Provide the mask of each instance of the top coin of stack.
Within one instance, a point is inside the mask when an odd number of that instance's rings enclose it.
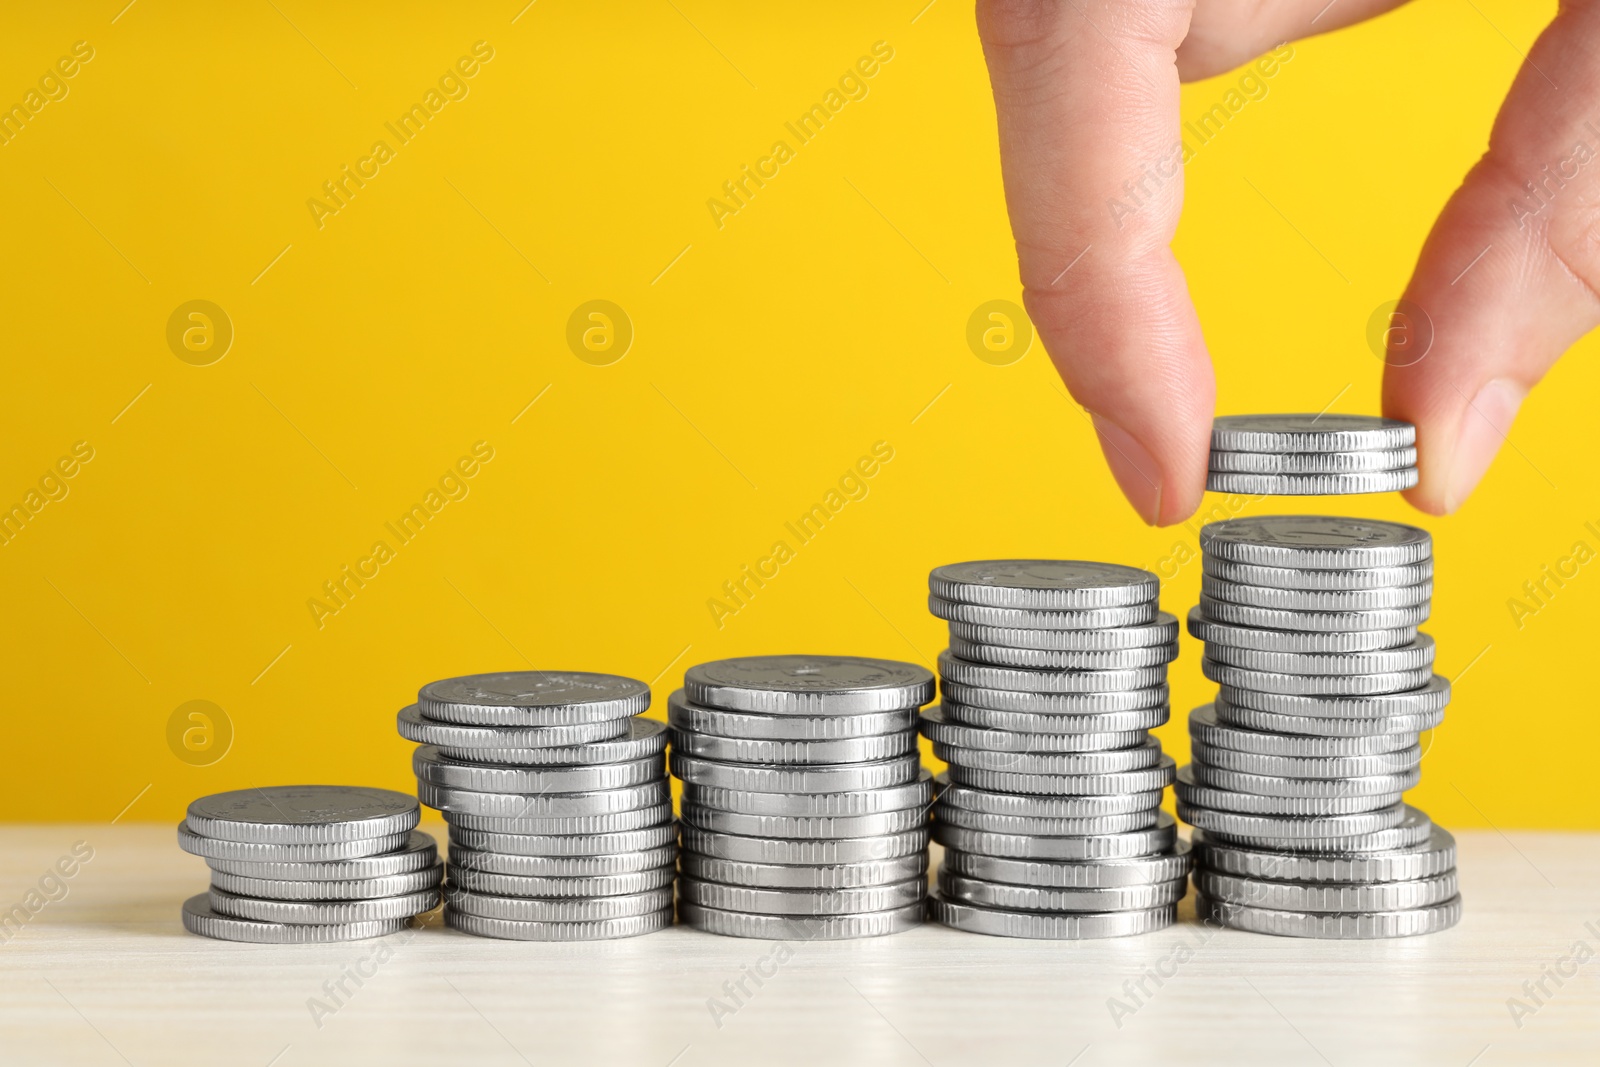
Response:
[[[1332,414],[1228,415],[1214,419],[1207,490],[1252,495],[1314,496],[1389,492],[1411,488],[1417,484],[1415,429],[1409,422],[1366,416]]]
[[[663,757],[667,739],[665,724],[636,717],[650,705],[649,686],[627,677],[582,672],[532,671],[472,675],[429,683],[420,690],[417,704],[400,710],[397,727],[404,738],[422,743],[412,759],[422,803],[442,810],[451,834],[444,922],[450,927],[481,936],[538,941],[612,939],[651,932],[671,925],[675,831]]]
[[[211,869],[211,890],[186,900],[181,916],[188,931],[217,939],[263,943],[317,943],[361,939],[393,933],[438,904],[441,873],[433,838],[415,830],[420,811],[414,798],[389,790],[362,787],[313,785],[252,788],[212,795],[193,801],[177,833],[181,849],[205,858]]]
[[[918,709],[933,697],[933,676],[920,666],[893,661],[843,656],[775,655],[722,660],[691,667],[669,702],[673,771],[682,781],[679,914],[685,924],[713,933],[760,938],[843,939],[894,933],[919,924],[926,892],[927,811],[932,799],[931,778],[921,769],[916,729]]]
[[[1189,867],[1187,852],[1176,840],[1175,822],[1158,809],[1175,768],[1148,730],[1168,720],[1167,664],[1177,656],[1177,620],[1157,610],[1157,576],[1141,569],[1086,561],[994,560],[940,566],[930,574],[930,611],[949,622],[951,647],[939,660],[944,703],[923,715],[922,729],[948,767],[934,814],[934,837],[946,849],[931,917],[957,929],[1000,936],[1079,939],[1140,933],[1173,923]]]

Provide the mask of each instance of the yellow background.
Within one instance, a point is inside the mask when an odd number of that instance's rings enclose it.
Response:
[[[0,101],[18,99],[78,39],[96,56],[1,154],[4,426],[0,502],[15,502],[78,440],[97,454],[0,555],[10,819],[176,820],[193,796],[249,784],[343,780],[410,789],[409,753],[392,716],[430,678],[533,664],[655,678],[656,714],[690,663],[737,654],[815,650],[933,661],[944,641],[925,605],[926,571],[942,562],[997,556],[1083,557],[1155,565],[1195,532],[1146,529],[1119,497],[1084,418],[1037,347],[1010,367],[982,363],[965,344],[967,316],[983,301],[1019,298],[996,152],[993,112],[970,6],[664,3],[439,5],[207,4],[115,0],[7,15],[0,39]],[[1220,372],[1220,411],[1377,410],[1380,366],[1363,337],[1373,309],[1399,293],[1436,211],[1481,150],[1498,103],[1553,2],[1422,0],[1376,23],[1310,42],[1187,168],[1189,206],[1177,242]],[[1396,497],[1337,500],[1337,511],[1422,523],[1436,538],[1434,622],[1442,672],[1463,677],[1412,798],[1446,825],[1592,827],[1593,664],[1600,579],[1585,571],[1519,630],[1506,603],[1600,521],[1591,404],[1600,382],[1590,338],[1533,395],[1481,490],[1455,518],[1421,518]],[[706,605],[878,440],[895,451],[869,488],[719,630]],[[319,630],[306,604],[480,439],[496,454],[425,530]],[[882,39],[895,54],[853,101],[720,231],[705,204]],[[306,205],[480,39],[495,58],[320,231]],[[632,350],[610,367],[580,362],[564,341],[569,313],[590,299],[614,300],[634,323]],[[193,298],[220,304],[235,326],[233,348],[214,366],[181,363],[165,342],[168,315]],[[224,759],[190,767],[167,748],[168,716],[196,698],[223,707],[236,733]],[[1182,760],[1187,709],[1210,697],[1186,635],[1164,742]],[[1197,560],[1166,582],[1163,606],[1181,616],[1197,598]],[[1186,87],[1185,118],[1210,109],[1235,78]]]

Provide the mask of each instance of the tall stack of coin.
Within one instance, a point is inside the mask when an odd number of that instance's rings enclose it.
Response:
[[[1204,573],[1201,603],[1189,616],[1189,631],[1205,643],[1204,672],[1221,687],[1216,701],[1191,712],[1192,763],[1178,772],[1179,815],[1193,825],[1199,914],[1222,924],[1269,934],[1344,938],[1405,936],[1447,928],[1460,917],[1453,838],[1401,798],[1420,776],[1420,733],[1440,724],[1450,694],[1447,680],[1432,673],[1434,642],[1416,629],[1428,617],[1432,585],[1431,537],[1421,529],[1396,523],[1320,516],[1275,516],[1210,523],[1201,532]],[[1259,453],[1299,470],[1315,468],[1318,458],[1410,451],[1414,428],[1389,420],[1307,415],[1219,418],[1213,439],[1213,456]],[[1318,485],[1261,483],[1253,491],[1302,496],[1377,490],[1343,484],[1343,473],[1326,475]],[[1324,470],[1344,471],[1347,461],[1334,458]]]
[[[894,933],[919,925],[924,907],[931,777],[919,766],[917,712],[935,693],[932,673],[916,665],[886,660],[836,656],[779,655],[721,660],[692,667],[669,701],[673,773],[683,781],[678,913],[685,924],[717,934],[759,938],[846,939]]]
[[[1187,883],[1189,857],[1172,818],[1158,810],[1165,787],[1173,781],[1174,764],[1148,732],[1170,716],[1166,666],[1177,656],[1177,620],[1158,610],[1159,579],[1141,569],[1086,561],[998,560],[940,566],[930,574],[930,611],[949,623],[950,647],[939,659],[943,704],[924,713],[921,728],[949,768],[940,778],[933,836],[946,849],[930,914],[956,929],[999,936],[1076,939],[1136,934],[1171,924]]]
[[[181,849],[205,858],[211,870],[211,889],[184,902],[181,919],[189,932],[224,940],[282,944],[356,940],[394,933],[437,905],[442,872],[432,837],[414,829],[420,816],[416,799],[394,791],[362,787],[312,785],[252,788],[202,797],[191,804],[177,834]]]
[[[663,755],[667,741],[666,724],[637,717],[650,706],[649,686],[627,677],[581,672],[529,671],[473,675],[433,682],[420,689],[417,703],[398,713],[399,733],[422,744],[412,759],[422,803],[440,810],[450,827],[444,922],[453,928],[479,936],[536,941],[590,940],[632,936],[666,928],[673,923],[672,892],[676,834]]]

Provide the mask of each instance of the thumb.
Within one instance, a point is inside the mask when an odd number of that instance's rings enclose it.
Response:
[[[1481,479],[1506,438],[1522,400],[1567,348],[1600,322],[1600,105],[1600,67],[1592,61],[1600,40],[1600,4],[1566,5],[1533,47],[1495,123],[1488,151],[1451,199],[1428,238],[1401,309],[1411,319],[1412,333],[1392,334],[1384,386],[1384,413],[1417,424],[1421,479],[1406,497],[1424,511],[1440,515],[1457,509]],[[1431,349],[1417,347],[1425,332],[1432,325]]]

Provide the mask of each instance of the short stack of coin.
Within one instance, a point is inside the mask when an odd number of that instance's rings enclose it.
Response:
[[[1204,672],[1221,687],[1215,702],[1191,712],[1192,763],[1178,772],[1179,817],[1193,825],[1199,915],[1226,925],[1270,934],[1343,938],[1404,936],[1444,929],[1460,919],[1453,839],[1401,799],[1421,774],[1419,734],[1439,725],[1450,694],[1447,680],[1432,673],[1434,642],[1416,629],[1428,616],[1432,571],[1430,536],[1416,527],[1378,521],[1312,516],[1274,516],[1212,523],[1201,531],[1204,570],[1202,602],[1189,616],[1189,631],[1205,643]]]
[[[399,733],[422,744],[412,759],[422,804],[441,810],[448,824],[450,842],[444,917],[447,926],[478,936],[532,941],[576,941],[634,936],[667,928],[673,923],[672,891],[676,833],[664,760],[666,724],[637,717],[650,706],[649,686],[627,677],[581,672],[529,671],[474,675],[433,682],[420,689],[417,703],[398,713]]]
[[[934,697],[934,677],[922,667],[894,661],[840,656],[778,655],[721,660],[692,667],[669,701],[673,773],[683,781],[678,914],[686,925],[722,935],[778,939],[848,939],[900,932],[920,924],[927,890],[928,811],[932,798],[932,780],[919,764],[917,710]]]
[[[1137,568],[1083,561],[997,560],[939,566],[930,575],[930,611],[949,623],[950,647],[939,659],[943,704],[924,713],[921,728],[949,769],[940,776],[933,835],[945,852],[929,914],[940,923],[971,932],[1025,938],[1081,939],[1142,933],[1172,924],[1187,884],[1189,857],[1172,818],[1158,810],[1165,787],[1173,781],[1174,765],[1148,731],[1168,720],[1167,666],[1177,655],[1178,621],[1158,610],[1159,579]]]
[[[211,870],[211,889],[184,902],[181,920],[190,932],[222,940],[277,944],[348,941],[392,934],[437,905],[442,871],[432,837],[416,830],[420,810],[414,798],[387,789],[313,785],[253,788],[212,795],[193,801],[177,833],[181,849],[205,858]]]
[[[1392,492],[1411,488],[1418,483],[1414,425],[1397,420],[1342,414],[1225,415],[1214,420],[1207,487],[1210,491],[1250,495],[1315,496]]]

